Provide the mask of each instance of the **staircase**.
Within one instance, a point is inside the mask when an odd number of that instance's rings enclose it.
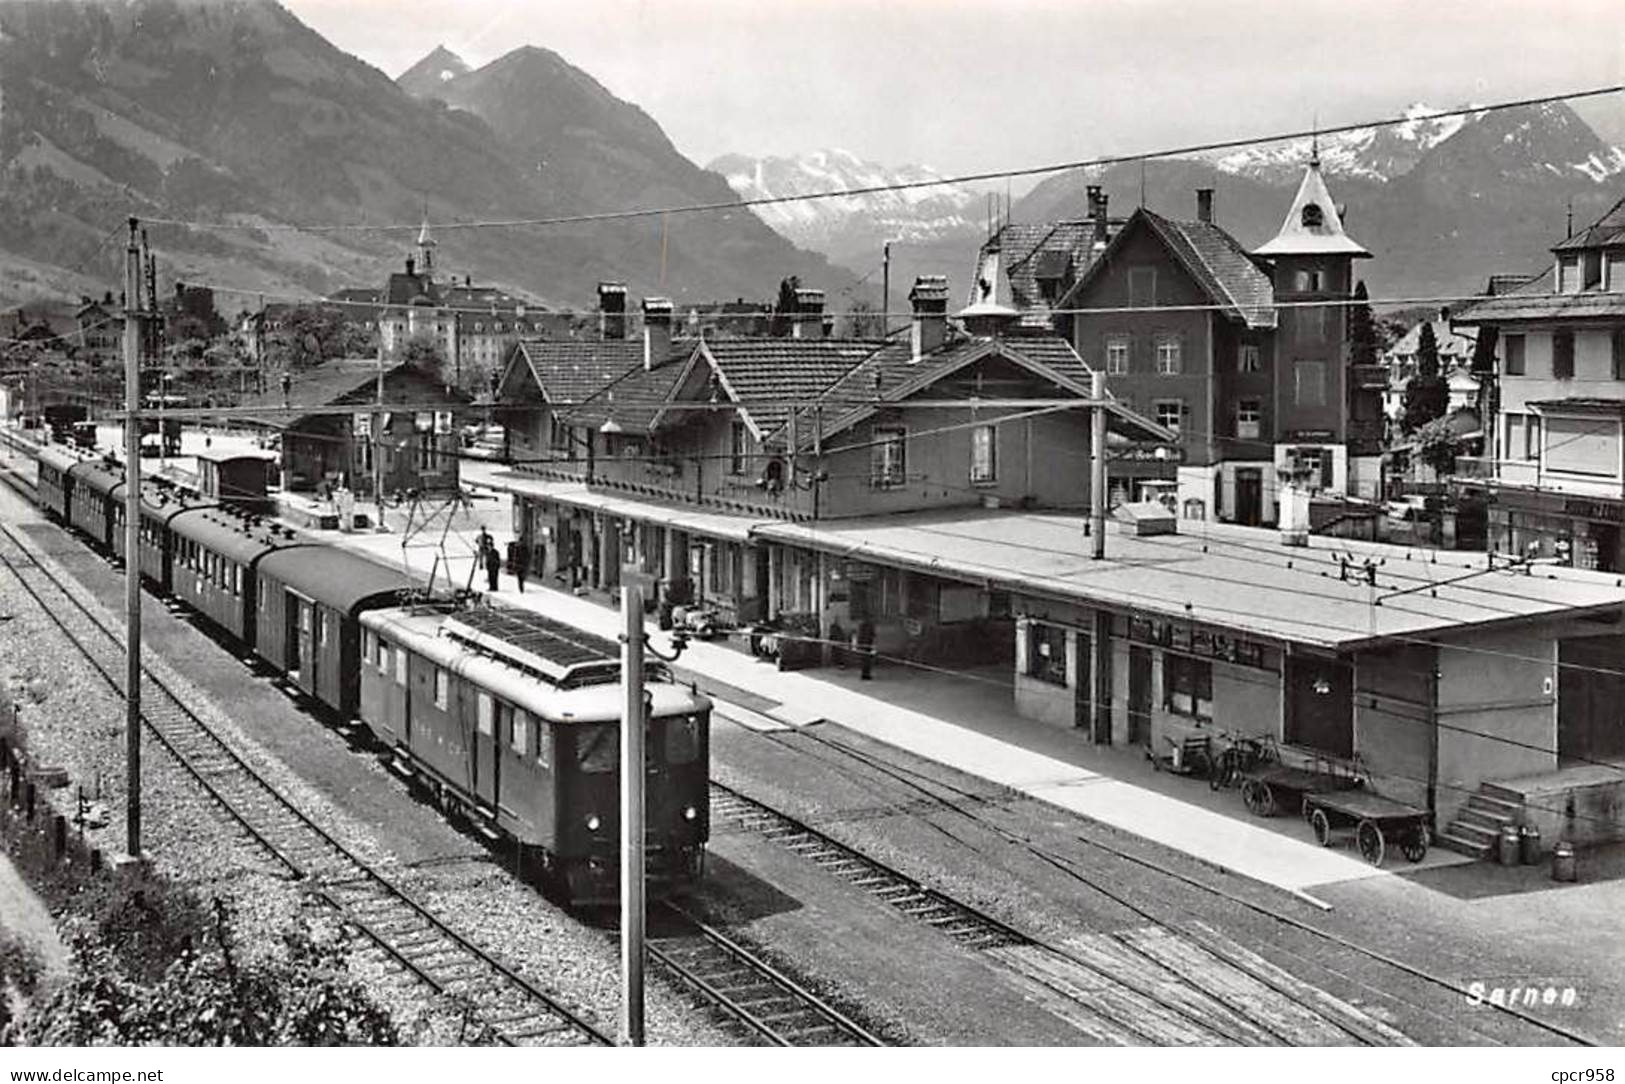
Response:
[[[1497,838],[1503,826],[1516,822],[1523,807],[1523,797],[1516,792],[1485,782],[1469,798],[1467,804],[1437,839],[1438,843],[1462,854],[1481,859],[1490,857],[1496,846]]]

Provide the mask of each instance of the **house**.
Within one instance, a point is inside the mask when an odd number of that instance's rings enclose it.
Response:
[[[1454,315],[1454,322],[1495,338],[1496,369],[1486,376],[1493,382],[1486,457],[1457,460],[1459,482],[1487,498],[1491,552],[1523,556],[1534,553],[1562,564],[1617,572],[1625,569],[1625,317],[1625,202],[1623,198],[1594,224],[1553,246],[1553,262],[1542,275],[1473,303]]]
[[[124,322],[121,306],[108,291],[99,301],[85,296],[74,314],[75,326],[70,340],[77,348],[78,354],[96,368],[119,363],[121,357]]]
[[[1346,235],[1316,161],[1311,160],[1278,235],[1251,253],[1214,221],[1214,191],[1198,189],[1194,220],[1174,220],[1141,207],[1122,225],[1057,306],[1068,313],[1077,352],[1104,368],[1112,394],[1180,434],[1177,446],[1123,461],[1113,472],[1114,492],[1123,500],[1166,486],[1172,458],[1181,517],[1257,524],[1276,520],[1279,488],[1289,482],[1318,493],[1376,496],[1380,483],[1382,372],[1361,372],[1349,365],[1346,302],[1353,297],[1352,262],[1370,254]]]
[[[1086,186],[1087,217],[1033,224],[1008,222],[999,224],[980,250],[972,288],[973,294],[996,295],[1021,313],[1022,327],[1057,333],[1070,339],[1070,321],[1066,314],[1052,312],[1106,247],[1111,237],[1125,224],[1125,219],[1109,217],[1109,198],[1101,185]],[[996,273],[991,279],[985,274],[990,254],[997,254]]]
[[[458,421],[471,399],[414,366],[353,358],[332,360],[305,371],[283,374],[280,387],[244,401],[243,406],[262,411],[245,415],[246,422],[281,432],[281,485],[284,490],[323,492],[342,485],[360,496],[372,497],[376,478],[385,494],[456,492],[459,482],[460,440]]]
[[[1450,312],[1448,308],[1439,310],[1437,317],[1414,324],[1381,357],[1388,376],[1383,395],[1383,411],[1392,431],[1403,414],[1404,390],[1416,371],[1416,359],[1424,327],[1430,327],[1435,340],[1440,371],[1446,378],[1449,386],[1448,412],[1478,408],[1479,380],[1471,371],[1477,336],[1470,328],[1452,325]]]

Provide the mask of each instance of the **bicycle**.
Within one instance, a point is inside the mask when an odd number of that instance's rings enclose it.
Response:
[[[1212,758],[1209,780],[1211,789],[1216,791],[1240,784],[1246,774],[1275,759],[1274,751],[1265,740],[1252,737],[1234,738],[1218,755]]]

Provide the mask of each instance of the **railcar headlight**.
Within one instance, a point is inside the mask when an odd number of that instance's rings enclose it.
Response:
[[[697,816],[697,811],[694,806],[690,805],[683,809],[683,816],[686,821],[694,821]]]
[[[586,819],[586,826],[589,831],[596,831],[600,828],[601,824],[600,818],[595,814],[590,814]]]

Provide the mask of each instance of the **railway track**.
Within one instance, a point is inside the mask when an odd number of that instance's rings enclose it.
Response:
[[[502,1044],[555,1046],[612,1045],[612,1039],[588,1020],[456,932],[396,884],[358,856],[287,799],[157,676],[143,671],[142,722],[161,748],[262,848],[359,933],[390,963],[435,991],[465,1000]],[[0,552],[0,562],[86,661],[118,695],[123,696],[124,640],[63,584],[61,575],[42,562],[11,527],[0,523],[0,532],[12,553]]]
[[[1407,1045],[1411,1041],[1396,1029],[1356,1007],[1313,988],[1207,926],[1181,932],[1154,925],[1113,935],[1089,935],[1054,945],[1023,932],[977,908],[950,897],[788,815],[719,783],[712,783],[713,832],[737,831],[763,836],[792,851],[913,920],[929,926],[962,947],[979,953],[1051,1011],[1100,1041],[1125,1045]]]
[[[675,902],[666,901],[656,905],[646,942],[649,958],[757,1041],[779,1046],[858,1047],[887,1045],[881,1040],[826,1001],[779,971],[755,952],[706,923]]]

